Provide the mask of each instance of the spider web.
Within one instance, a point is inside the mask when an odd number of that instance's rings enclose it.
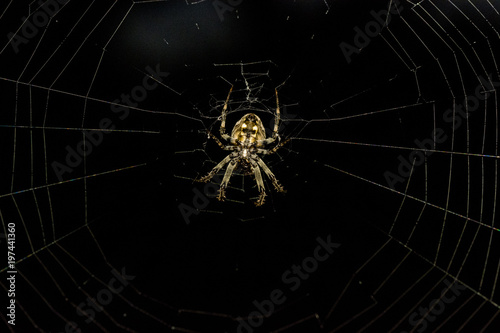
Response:
[[[9,310],[0,312],[2,331],[37,332],[165,332],[416,332],[433,331],[496,332],[500,324],[497,286],[500,264],[498,213],[498,104],[500,36],[499,1],[377,1],[319,1],[280,3],[217,0],[176,2],[162,1],[37,2],[9,1],[0,10],[0,24],[6,38],[0,47],[2,92],[0,212],[2,252],[7,253],[8,226],[15,225],[15,265],[1,264],[0,285],[6,300],[3,307],[15,298],[15,326],[9,324]],[[227,155],[207,135],[208,130],[219,136],[220,114],[231,86],[227,120],[228,131],[248,111],[261,116],[269,136],[276,109],[275,88],[279,95],[281,115],[280,137],[290,141],[273,155],[262,157],[288,193],[276,193],[265,178],[267,197],[265,207],[255,208],[252,203],[257,194],[253,177],[233,174],[225,203],[214,198],[220,176],[208,185],[194,182]],[[11,282],[15,275],[15,296],[8,296]]]
[[[214,64],[215,71],[221,74],[214,80],[208,77],[203,84],[208,86],[220,83],[229,87],[233,87],[228,104],[227,126],[229,134],[234,125],[244,114],[252,112],[257,114],[262,118],[265,125],[267,138],[271,136],[274,125],[277,106],[275,91],[286,85],[286,79],[276,86],[271,78],[277,66],[270,60],[247,63],[236,63]],[[192,182],[201,177],[200,170],[210,171],[226,153],[214,151],[215,144],[207,133],[220,134],[220,115],[227,98],[221,99],[217,96],[211,95],[205,106],[197,104],[193,107],[199,114],[206,127],[197,131],[202,137],[202,149],[179,151],[174,152],[181,158],[175,159],[181,162],[179,175],[174,173],[174,177]],[[231,179],[230,191],[233,193],[227,197],[227,201],[241,206],[233,217],[241,221],[246,221],[266,218],[262,210],[257,210],[249,205],[250,200],[255,202],[258,193],[253,179],[250,180],[237,168]],[[282,95],[279,103],[280,113],[280,121],[279,132],[283,131],[286,127],[293,132],[299,132],[302,124],[291,122],[297,118],[297,102],[287,102]],[[210,209],[208,200],[200,206],[195,204],[191,206],[184,204],[183,200],[189,202],[189,198],[181,199],[180,210],[187,224],[200,212],[212,214],[221,214],[221,211],[214,211]],[[290,149],[282,149],[276,155],[265,159],[278,169],[283,163],[283,168],[290,169],[290,164],[285,162],[284,156],[298,153]],[[204,186],[203,198],[214,198],[225,171],[225,167],[214,178],[209,185]],[[188,142],[194,131],[178,129],[177,134],[177,141]],[[186,155],[199,154],[198,159],[204,163],[187,167],[184,161]],[[267,196],[270,206],[274,207],[273,201],[281,199],[274,196]],[[269,180],[265,179],[268,188],[273,187]],[[275,142],[267,148],[275,147],[279,142]],[[285,136],[283,140],[289,139]]]

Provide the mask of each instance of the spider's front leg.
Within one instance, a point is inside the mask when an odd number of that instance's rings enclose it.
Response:
[[[279,143],[280,138],[278,132],[279,129],[280,115],[279,101],[278,96],[277,89],[275,89],[276,99],[276,112],[274,126],[273,131],[271,137],[268,138],[264,140],[265,144],[268,145],[276,141],[277,139]]]
[[[225,129],[226,123],[227,108],[230,96],[233,89],[233,86],[231,86],[230,90],[227,96],[221,115],[221,121],[220,134],[223,139],[227,141],[231,141],[231,137],[226,132],[226,127]]]

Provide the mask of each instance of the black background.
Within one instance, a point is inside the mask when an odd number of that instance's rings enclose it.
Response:
[[[436,128],[442,128],[451,139],[451,125],[442,120],[442,114],[466,95],[473,96],[481,75],[498,82],[499,14],[487,3],[474,1],[483,16],[470,4],[422,2],[418,7],[403,0],[399,14],[391,16],[390,24],[347,62],[339,44],[355,45],[355,29],[375,20],[370,12],[388,9],[388,1],[240,1],[219,15],[213,0],[194,3],[179,1],[101,1],[94,3],[71,1],[15,53],[7,37],[0,55],[2,166],[0,206],[3,226],[14,220],[17,227],[17,332],[64,332],[65,322],[74,321],[83,332],[169,332],[237,332],[238,317],[246,318],[256,308],[251,302],[267,300],[274,289],[283,290],[287,299],[254,332],[411,331],[407,316],[433,300],[455,278],[469,287],[426,328],[451,333],[463,325],[466,332],[495,331],[499,319],[488,322],[498,310],[498,296],[492,292],[498,263],[498,235],[493,222],[497,179],[498,111],[496,90],[469,122],[456,130],[454,140],[445,141],[412,176],[409,187],[405,181],[391,190],[384,176],[385,171],[398,172],[398,155],[405,157]],[[288,193],[277,194],[267,180],[267,203],[258,209],[252,203],[256,195],[253,177],[233,176],[226,203],[208,197],[206,205],[186,218],[180,207],[195,207],[196,193],[207,193],[203,184],[195,183],[227,154],[206,137],[206,129],[218,134],[220,113],[231,84],[235,87],[229,103],[228,129],[252,106],[245,104],[246,92],[258,99],[264,124],[271,124],[275,105],[274,90],[277,86],[283,114],[281,137],[292,139],[278,154],[264,158]],[[50,166],[53,161],[65,162],[67,146],[76,148],[86,130],[97,129],[102,118],[109,118],[119,131],[103,134],[103,141],[61,183]],[[104,289],[116,268],[136,277],[89,325],[75,308]],[[292,292],[282,278],[283,273],[314,253],[318,236],[342,245]],[[170,74],[123,120],[109,104],[142,83],[149,66]],[[21,1],[4,6],[0,24],[4,35],[20,28],[24,17],[37,12],[39,5]],[[267,75],[242,75],[242,70],[250,74],[253,70]],[[244,78],[251,78],[251,89],[247,91]],[[0,322],[3,332],[12,327]]]

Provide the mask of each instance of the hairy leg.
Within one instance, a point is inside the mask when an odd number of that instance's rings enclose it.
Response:
[[[255,203],[256,206],[260,206],[264,204],[266,194],[261,172],[259,167],[256,163],[252,165],[252,168],[254,173],[257,186],[259,193],[259,197],[257,201]]]
[[[233,89],[233,86],[231,86],[230,90],[227,96],[227,98],[224,105],[221,116],[221,121],[220,134],[223,139],[227,141],[230,141],[230,137],[227,133],[226,135],[226,129],[225,127],[226,123],[227,107],[231,93]]]
[[[196,181],[201,182],[207,182],[215,176],[226,164],[230,162],[233,157],[233,153],[231,153],[218,164],[210,171],[210,173],[203,177],[198,179],[196,179]]]
[[[286,192],[283,187],[284,186],[280,185],[274,174],[272,172],[262,160],[260,157],[256,156],[255,159],[259,165],[271,181],[278,192]]]
[[[219,201],[224,201],[225,199],[225,191],[229,183],[232,174],[238,163],[235,161],[231,161],[228,165],[219,189],[219,193],[217,197]]]

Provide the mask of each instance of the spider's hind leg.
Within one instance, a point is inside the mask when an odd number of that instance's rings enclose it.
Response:
[[[284,193],[286,193],[286,191],[276,178],[274,174],[272,172],[262,160],[263,159],[258,158],[257,161],[258,164],[263,170],[271,181],[276,190],[276,191]]]
[[[205,182],[205,183],[211,180],[224,166],[226,164],[230,162],[232,158],[232,154],[230,154],[225,158],[210,171],[206,176],[199,178],[195,179],[195,181],[200,182]]]
[[[225,173],[219,189],[217,198],[220,202],[225,200],[225,191],[226,189],[232,174],[237,165],[237,161],[231,161],[228,166]]]
[[[252,167],[259,192],[259,197],[257,201],[255,203],[256,206],[262,206],[264,203],[266,194],[264,185],[261,172],[259,166],[255,163]]]

